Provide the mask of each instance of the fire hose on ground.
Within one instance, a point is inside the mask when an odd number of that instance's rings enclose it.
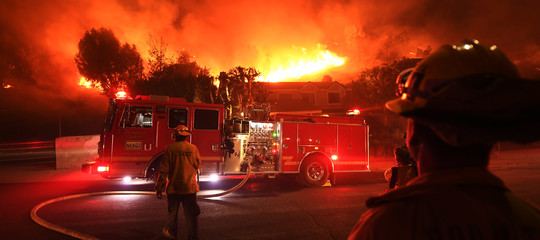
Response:
[[[52,199],[42,202],[37,205],[31,210],[30,215],[32,220],[38,224],[46,228],[75,238],[87,240],[95,240],[100,238],[95,237],[91,235],[76,231],[47,221],[43,219],[37,215],[37,211],[41,208],[47,205],[65,200],[102,195],[155,195],[155,192],[151,191],[107,191],[103,192],[97,192],[78,194],[65,196]],[[248,180],[251,173],[251,168],[248,163],[246,175],[240,183],[233,187],[220,193],[204,195],[197,195],[197,198],[211,198],[223,196],[227,194],[231,193],[237,190],[244,185],[247,180]]]

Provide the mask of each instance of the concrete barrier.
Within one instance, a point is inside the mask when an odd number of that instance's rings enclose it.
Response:
[[[91,161],[98,156],[98,149],[99,135],[87,135],[83,136],[74,136],[60,137],[55,139],[56,163],[56,169],[81,169],[83,163]]]

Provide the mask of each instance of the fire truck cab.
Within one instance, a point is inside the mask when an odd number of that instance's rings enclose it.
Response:
[[[369,171],[368,144],[368,128],[363,119],[343,117],[325,117],[281,114],[271,115],[268,120],[224,119],[224,105],[214,104],[188,103],[185,99],[162,96],[138,96],[133,99],[111,99],[103,131],[98,146],[99,159],[82,167],[91,172],[97,172],[107,178],[129,177],[136,178],[155,178],[163,155],[167,145],[174,143],[173,129],[180,124],[187,126],[193,133],[188,140],[199,148],[201,159],[200,176],[215,174],[222,176],[246,174],[248,167],[254,174],[273,176],[281,174],[295,174],[302,183],[308,186],[321,186],[336,174],[344,172],[358,172]]]

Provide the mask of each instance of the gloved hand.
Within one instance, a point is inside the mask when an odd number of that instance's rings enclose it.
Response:
[[[158,199],[162,199],[163,197],[162,192],[160,191],[156,191],[156,196]]]

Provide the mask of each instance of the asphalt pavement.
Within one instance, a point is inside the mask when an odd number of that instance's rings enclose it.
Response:
[[[47,162],[18,164],[0,164],[0,183],[4,184],[15,183],[19,183],[23,184],[28,183],[67,182],[93,182],[94,184],[111,180],[105,179],[98,175],[91,175],[82,172],[78,169],[56,169],[55,162]],[[537,177],[533,178],[532,182],[523,177],[529,175],[519,175],[514,173],[508,174],[508,169],[524,169],[523,172],[528,173],[525,169],[540,169],[540,148],[528,148],[526,149],[514,149],[499,151],[494,151],[491,159],[490,168],[498,175],[509,181],[510,188],[526,198],[530,199],[534,203],[539,204],[537,193],[530,186],[531,182],[534,186],[538,185]],[[371,167],[374,171],[372,176],[382,176],[381,172],[387,167],[393,165],[392,159],[378,159],[372,158],[373,163]],[[285,196],[283,200],[285,203],[290,198],[289,193],[280,191],[279,193]],[[236,196],[234,201],[247,201]],[[353,208],[358,211],[362,202]],[[206,204],[210,206],[212,202],[203,202]],[[270,196],[273,201],[276,196]],[[306,193],[301,191],[300,195]],[[25,212],[31,209],[24,209]],[[22,214],[28,216],[26,212]],[[374,192],[378,191],[375,188]]]

